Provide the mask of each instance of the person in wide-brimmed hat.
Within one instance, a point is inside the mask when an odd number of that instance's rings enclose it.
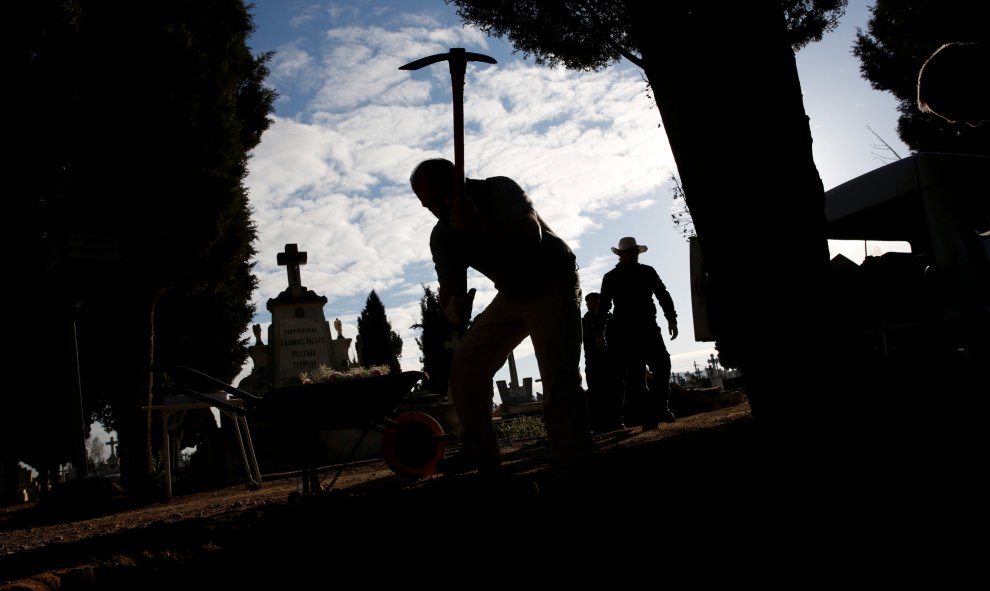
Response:
[[[638,245],[636,239],[632,237],[625,237],[619,240],[618,247],[611,247],[613,254],[620,255],[624,252],[633,250],[634,248],[637,254],[645,253],[648,249],[648,247],[644,245]]]
[[[624,237],[610,250],[620,258],[618,264],[603,276],[597,313],[602,323],[615,305],[603,339],[620,366],[624,377],[627,416],[633,403],[637,406],[638,418],[626,416],[626,425],[641,422],[644,431],[656,429],[660,421],[671,422],[675,420],[669,406],[671,363],[656,316],[657,312],[654,296],[659,303],[669,327],[670,339],[675,339],[678,333],[675,308],[670,294],[653,267],[639,263],[638,256],[648,250],[647,246],[638,244],[634,237]],[[647,369],[652,376],[649,385],[647,381]]]

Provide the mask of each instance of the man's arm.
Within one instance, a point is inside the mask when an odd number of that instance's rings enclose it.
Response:
[[[504,231],[505,237],[512,250],[522,253],[534,251],[538,248],[542,239],[542,231],[537,213],[533,210],[529,211],[506,220]]]
[[[604,349],[606,344],[604,338],[604,334],[612,305],[612,301],[611,286],[606,275],[603,279],[600,290],[599,301],[596,317],[597,338],[597,342],[600,348]]]
[[[668,328],[671,340],[676,339],[678,334],[677,317],[672,297],[654,269],[654,274],[655,278],[652,290],[660,305],[669,326]]]
[[[461,318],[465,306],[470,314],[470,306],[467,300],[467,262],[463,255],[464,249],[459,247],[455,238],[450,231],[437,226],[431,234],[430,245],[432,255],[439,284],[438,295],[440,305],[449,321],[455,324],[462,324],[470,318]]]
[[[542,229],[539,217],[530,199],[523,189],[513,180],[507,177],[493,177],[485,180],[483,184],[472,184],[470,189],[477,189],[483,193],[479,196],[487,205],[487,215],[482,215],[483,223],[479,227],[481,232],[496,232],[498,240],[502,242],[513,255],[535,251],[540,245],[542,238]]]

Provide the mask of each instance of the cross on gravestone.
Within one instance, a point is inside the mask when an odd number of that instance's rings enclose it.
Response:
[[[307,252],[299,252],[296,244],[285,244],[285,252],[277,254],[277,265],[287,267],[289,288],[299,288],[303,285],[301,284],[300,265],[307,263]]]
[[[112,437],[111,437],[106,444],[107,445],[111,447],[111,451],[110,456],[111,458],[115,457],[115,450],[116,446],[119,442]]]

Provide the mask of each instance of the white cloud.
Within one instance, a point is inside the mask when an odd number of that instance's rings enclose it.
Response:
[[[402,64],[463,45],[485,52],[489,42],[474,28],[440,27],[433,21],[392,14],[398,22],[422,21],[415,27],[348,26],[327,29],[315,42],[284,44],[273,62],[273,79],[278,91],[294,100],[279,103],[280,112],[252,156],[247,182],[259,229],[258,319],[268,321],[264,303],[286,287],[285,269],[275,264],[275,255],[292,242],[309,255],[302,272],[303,284],[328,298],[327,317],[340,317],[347,333],[356,334],[356,319],[370,290],[375,289],[384,302],[389,319],[404,341],[403,368],[418,368],[419,352],[411,326],[418,322],[422,285],[436,286],[427,240],[434,221],[408,189],[408,175],[423,157],[453,156],[452,112],[449,70],[442,62],[416,72],[398,70]],[[538,67],[515,60],[495,65],[469,63],[464,95],[466,173],[472,177],[510,175],[524,186],[551,227],[578,250],[586,233],[602,228],[600,218],[653,203],[673,166],[663,133],[656,128],[657,117],[638,74],[621,68],[590,74]],[[490,283],[476,275],[471,284],[479,288],[475,310],[480,311],[495,295]],[[597,266],[608,257],[596,256],[590,269],[583,264],[582,277],[590,291],[601,278]],[[528,339],[515,351],[518,365],[532,364],[532,346]]]
[[[265,302],[286,287],[286,271],[274,261],[287,243],[297,243],[310,257],[302,272],[303,284],[328,297],[327,317],[342,319],[346,336],[356,336],[356,319],[371,288],[379,292],[393,327],[404,339],[403,367],[417,369],[419,352],[414,340],[423,283],[436,287],[427,241],[434,220],[417,202],[408,187],[408,174],[421,158],[453,155],[450,69],[442,62],[414,72],[397,69],[407,62],[458,47],[497,57],[499,64],[469,63],[464,92],[466,172],[473,177],[504,175],[513,177],[529,192],[542,216],[578,252],[583,291],[598,291],[602,274],[616,263],[609,249],[623,235],[635,235],[651,247],[642,260],[655,266],[671,290],[681,318],[681,337],[668,344],[676,365],[707,356],[706,344],[692,342],[686,243],[670,222],[670,177],[676,170],[658,112],[639,70],[626,64],[591,74],[535,66],[502,41],[489,39],[473,27],[461,26],[452,7],[437,3],[415,2],[375,4],[337,2],[322,10],[311,4],[278,37],[268,21],[257,23],[270,37],[267,49],[277,49],[270,81],[279,92],[278,115],[250,160],[247,183],[259,230],[257,272],[260,281],[255,322],[268,323]],[[874,141],[865,124],[893,141],[896,111],[883,104],[886,127],[876,107],[861,116],[845,106],[853,103],[878,104],[852,66],[838,64],[849,60],[848,39],[869,14],[859,9],[840,26],[843,40],[810,45],[798,55],[799,67],[813,59],[830,67],[812,66],[802,81],[809,114],[816,128],[814,148],[826,188],[882,164],[870,155]],[[528,338],[515,352],[521,376],[537,375]],[[474,275],[470,283],[478,287],[476,312],[494,296],[490,284]],[[837,101],[832,92],[846,83],[838,75],[851,78],[856,90]],[[262,0],[270,13],[286,14],[285,3]],[[841,121],[843,132],[830,123],[822,136],[817,129],[822,121]],[[858,137],[859,146],[850,146],[848,139]]]

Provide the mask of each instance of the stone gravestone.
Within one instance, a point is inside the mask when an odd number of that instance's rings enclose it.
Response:
[[[273,349],[273,380],[274,388],[299,384],[299,373],[317,370],[320,365],[339,366],[339,360],[332,360],[331,349],[332,338],[329,324],[324,315],[323,308],[328,300],[301,285],[300,265],[307,263],[307,253],[299,252],[296,244],[287,244],[284,252],[277,254],[277,264],[287,266],[289,287],[266,304],[272,315],[272,323],[269,329],[269,342]]]
[[[254,327],[256,343],[248,349],[253,365],[252,373],[237,386],[248,392],[261,395],[271,389],[300,384],[300,373],[316,370],[321,364],[337,370],[346,370],[352,363],[348,355],[352,339],[344,338],[339,327],[339,319],[335,321],[337,339],[332,338],[330,327],[323,310],[328,299],[302,286],[300,266],[307,263],[307,253],[299,251],[296,244],[285,244],[285,251],[277,255],[278,265],[287,267],[288,287],[277,296],[268,300],[267,307],[273,318],[268,330],[269,345],[262,343],[260,324]]]
[[[522,386],[519,384],[514,357],[514,353],[510,351],[507,360],[509,366],[511,382],[507,384],[505,380],[500,380],[496,382],[502,402],[502,411],[504,415],[527,414],[535,414],[541,412],[542,406],[542,396],[533,397],[533,381],[531,377],[524,378]]]

